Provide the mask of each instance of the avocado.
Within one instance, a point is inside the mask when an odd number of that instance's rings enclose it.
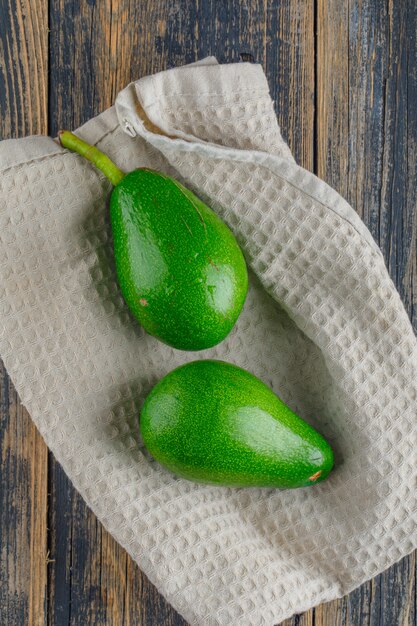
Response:
[[[216,345],[226,337],[234,325],[241,311],[247,293],[248,279],[244,257],[232,233],[219,217],[196,196],[177,181],[158,172],[143,168],[127,174],[112,192],[110,209],[117,274],[122,293],[131,311],[147,331],[173,347],[185,350],[199,350]]]
[[[287,406],[259,379],[247,371],[229,363],[212,360],[192,361],[174,370],[161,379],[146,398],[140,415],[140,429],[143,443],[156,461],[179,476],[194,481],[225,486],[294,488],[310,486],[326,478],[333,467],[333,452],[326,440]]]
[[[172,347],[183,350],[200,350],[212,347],[222,341],[232,329],[242,309],[248,289],[247,269],[242,252],[232,232],[217,215],[192,192],[175,179],[147,168],[140,168],[126,174],[117,168],[106,155],[68,131],[61,131],[59,136],[62,145],[81,154],[96,165],[107,176],[114,186],[110,200],[110,211],[117,277],[122,294],[130,310],[146,331]]]

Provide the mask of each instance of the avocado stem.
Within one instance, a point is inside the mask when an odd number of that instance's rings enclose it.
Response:
[[[81,155],[91,162],[109,179],[113,186],[115,186],[124,178],[125,174],[106,155],[97,148],[89,144],[71,132],[66,130],[63,130],[58,133],[59,140],[62,146]]]

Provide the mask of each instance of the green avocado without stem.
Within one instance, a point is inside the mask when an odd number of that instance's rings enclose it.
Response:
[[[159,463],[179,476],[198,482],[209,483],[225,486],[294,488],[310,486],[326,478],[331,470],[334,462],[332,449],[323,437],[289,408],[258,378],[237,366],[219,361],[205,360],[191,362],[174,370],[161,379],[146,398],[140,417],[140,431],[145,446]]]
[[[242,309],[247,294],[248,278],[244,257],[232,232],[214,212],[189,190],[173,178],[147,168],[141,168],[124,175],[106,155],[68,131],[61,131],[59,138],[63,146],[79,153],[92,162],[107,176],[114,186],[110,201],[110,210],[117,277],[124,298],[130,310],[146,331],[172,347],[184,350],[199,350],[212,347],[222,341],[232,329]]]

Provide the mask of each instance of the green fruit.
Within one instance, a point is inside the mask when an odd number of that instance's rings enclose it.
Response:
[[[232,232],[213,211],[189,190],[172,178],[144,167],[124,174],[102,153],[66,130],[59,134],[62,145],[78,152],[90,160],[105,173],[115,186],[111,194],[110,209],[117,277],[124,298],[130,310],[146,331],[172,347],[184,350],[200,350],[214,346],[224,339],[232,329],[243,307],[248,287],[247,269],[243,255]]]
[[[243,369],[225,362],[205,360],[191,362],[176,369],[161,379],[145,400],[140,419],[140,429],[144,444],[155,459],[175,474],[194,481],[226,486],[295,488],[309,486],[326,478],[333,466],[333,451],[321,435],[286,406],[262,381]]]
[[[117,274],[122,293],[131,311],[147,331],[173,347],[185,350],[198,350],[211,347],[223,340],[233,327],[241,311],[247,292],[247,271],[242,253],[232,233],[219,217],[190,191],[171,178],[149,169],[139,169],[126,175],[113,191],[110,206]]]

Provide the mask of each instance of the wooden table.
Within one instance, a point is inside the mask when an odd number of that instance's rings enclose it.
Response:
[[[392,277],[413,320],[417,323],[417,148],[417,5],[415,0],[230,0],[226,2],[174,0],[48,0],[0,0],[0,139],[38,133],[55,135],[60,127],[74,128],[112,104],[119,89],[135,78],[213,54],[222,62],[238,61],[241,54],[264,65],[281,127],[298,161],[334,186],[358,211],[382,249]],[[48,451],[20,402],[5,369],[0,366],[0,626],[48,625],[68,626],[180,625],[184,623],[124,552],[101,527]],[[414,554],[343,599],[319,607],[285,622],[286,626],[405,626],[417,624],[416,597],[416,559]]]

